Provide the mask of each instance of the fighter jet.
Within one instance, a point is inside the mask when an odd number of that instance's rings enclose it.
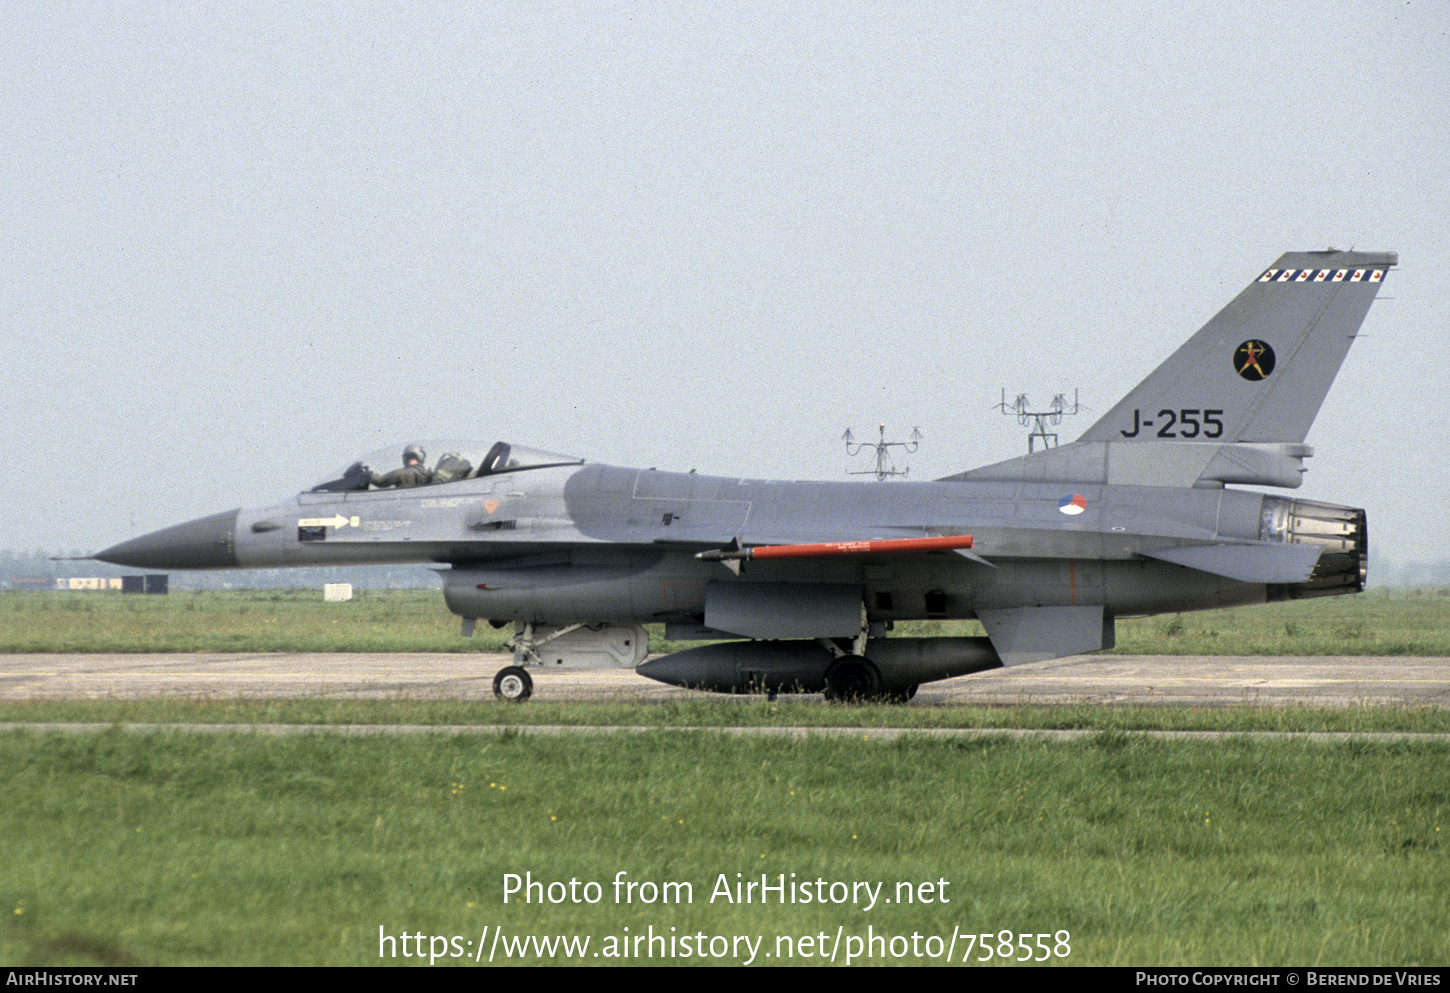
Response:
[[[155,570],[407,563],[439,565],[447,604],[471,636],[477,620],[512,628],[512,662],[494,676],[495,693],[509,701],[529,698],[533,673],[566,666],[622,666],[667,683],[719,692],[824,692],[828,698],[907,700],[925,682],[1113,647],[1116,618],[1361,592],[1369,549],[1365,510],[1263,493],[1243,486],[1297,488],[1312,451],[1305,437],[1396,254],[1329,251],[1284,254],[1075,442],[928,482],[785,482],[617,467],[502,442],[427,441],[377,451],[285,502],[200,518],[116,545],[96,556],[106,562]],[[976,618],[986,637],[891,637],[898,621]],[[705,643],[648,661],[647,624],[663,624],[666,639]]]

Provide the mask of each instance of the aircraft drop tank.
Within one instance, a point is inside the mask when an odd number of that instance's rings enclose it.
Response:
[[[826,671],[836,656],[817,640],[758,640],[717,643],[685,650],[645,662],[635,670],[640,674],[671,685],[722,692],[819,692],[826,687]],[[1002,663],[988,638],[910,638],[870,639],[864,655],[881,669],[883,692],[902,692],[923,683],[1000,667]]]

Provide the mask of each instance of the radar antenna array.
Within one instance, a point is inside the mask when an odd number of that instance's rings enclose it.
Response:
[[[1014,414],[1020,426],[1033,426],[1028,438],[1030,455],[1035,449],[1035,443],[1040,439],[1045,449],[1058,446],[1058,433],[1048,431],[1048,425],[1057,426],[1064,415],[1076,415],[1082,409],[1078,399],[1078,391],[1074,389],[1074,400],[1070,407],[1066,402],[1064,393],[1056,394],[1046,410],[1036,411],[1029,409],[1030,402],[1026,394],[1018,394],[1014,401],[1008,404],[1004,387],[998,409],[1005,414]]]
[[[887,466],[889,450],[894,447],[902,447],[908,453],[914,453],[924,437],[915,426],[908,442],[887,442],[884,438],[884,423],[879,428],[879,439],[876,443],[864,442],[856,443],[850,427],[842,437],[846,444],[848,455],[854,456],[864,449],[873,449],[876,454],[876,466],[874,470],[848,471],[847,475],[875,475],[877,482],[896,476],[906,477],[909,472],[909,467],[898,471],[894,464]]]

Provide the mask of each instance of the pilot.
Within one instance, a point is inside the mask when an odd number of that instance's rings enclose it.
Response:
[[[432,473],[424,465],[426,454],[422,447],[414,444],[405,448],[403,452],[403,467],[381,475],[369,469],[369,481],[374,487],[385,488],[391,487],[406,488],[426,485],[432,481]]]

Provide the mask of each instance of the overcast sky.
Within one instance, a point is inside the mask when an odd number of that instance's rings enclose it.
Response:
[[[925,480],[1025,452],[1025,430],[993,409],[1002,387],[1042,403],[1075,387],[1090,411],[1060,427],[1070,441],[1284,251],[1350,247],[1401,254],[1308,440],[1318,449],[1299,495],[1369,508],[1373,549],[1398,561],[1450,557],[1438,508],[1448,487],[1450,344],[1450,5],[1423,1],[1187,4],[843,3],[11,3],[0,26],[0,279],[5,352],[3,450],[11,491],[0,513],[0,547],[96,550],[147,530],[298,491],[380,444],[439,436],[501,439],[605,462],[741,476],[837,479],[869,462],[845,456],[841,433],[927,436],[901,463]]]

